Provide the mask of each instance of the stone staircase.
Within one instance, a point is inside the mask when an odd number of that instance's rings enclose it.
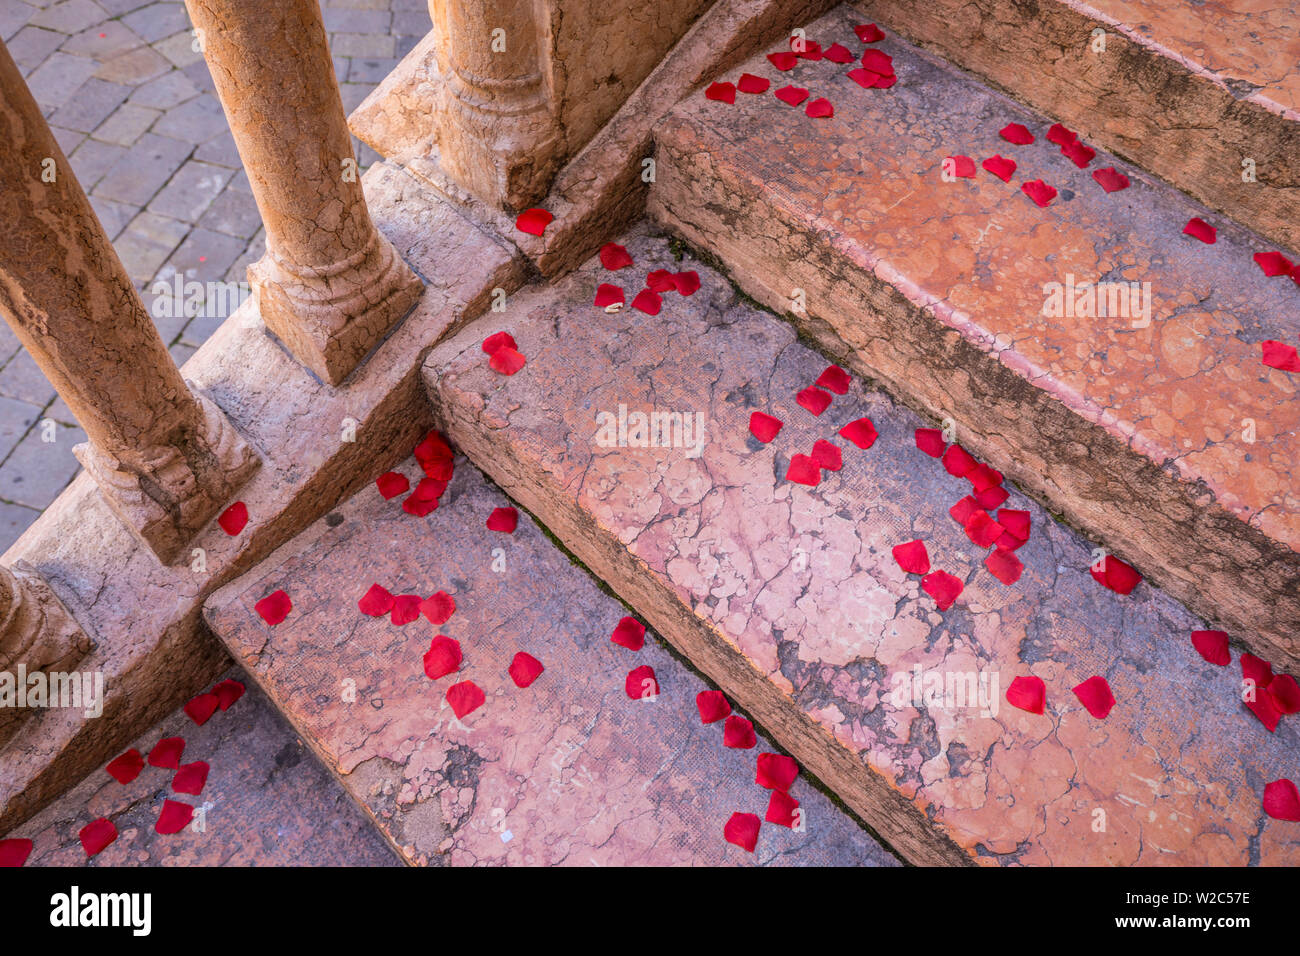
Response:
[[[177,713],[134,745],[187,731],[212,754],[210,831],[155,837],[148,824],[165,789],[147,775],[124,789],[100,771],[6,836],[33,839],[32,862],[85,862],[75,831],[96,815],[119,819],[120,839],[94,862],[662,865],[1297,865],[1300,829],[1261,810],[1264,784],[1296,775],[1297,717],[1268,728],[1241,700],[1244,652],[1300,673],[1300,505],[1291,476],[1300,440],[1296,375],[1260,364],[1261,340],[1298,344],[1297,282],[1263,276],[1254,254],[1295,248],[1296,76],[1277,67],[1267,14],[1241,27],[1194,5],[865,1],[802,24],[810,42],[846,46],[855,62],[804,59],[783,72],[761,52],[706,81],[651,124],[656,177],[582,213],[581,186],[600,138],[565,171],[554,235],[580,235],[579,246],[499,233],[509,218],[455,194],[432,159],[395,154],[365,177],[377,224],[422,275],[484,249],[491,272],[420,306],[428,333],[412,344],[410,318],[382,348],[399,397],[367,403],[369,474],[338,473],[335,491],[370,482],[203,602],[203,621],[239,666],[251,693],[197,731]],[[425,472],[405,454],[432,421],[459,453],[436,508],[417,516],[373,482],[391,465],[412,490]],[[1150,314],[1045,315],[1051,284],[1138,283]],[[358,604],[376,583],[394,595],[451,594],[456,609],[444,623],[366,615]],[[848,73],[868,46],[892,57],[896,83],[864,90]],[[786,799],[757,781],[760,753],[789,755],[800,769]],[[431,679],[423,659],[437,634],[460,643],[459,671]],[[1230,667],[1202,660],[1190,634],[1219,626],[1232,636]],[[830,100],[835,115],[816,119],[772,96],[788,83]],[[1103,587],[1092,569],[1119,556],[1143,577],[1127,594]],[[1080,168],[1045,137],[1055,122],[1072,128],[1096,154]],[[507,332],[525,364],[509,376],[492,367],[484,340]],[[714,100],[703,87],[750,74],[770,80],[767,92]],[[1115,706],[1098,718],[1073,689],[1104,677]],[[637,651],[610,640],[625,616],[650,625]],[[923,540],[928,575],[903,570],[896,547]],[[606,240],[625,246],[632,264],[610,270],[594,252]],[[700,708],[721,693],[738,719],[705,724]],[[270,626],[257,605],[280,590],[293,608]],[[521,651],[546,668],[525,687],[510,672]],[[1006,184],[980,166],[996,153],[1017,163]],[[1193,216],[1218,228],[1212,246],[1182,233]],[[1040,178],[1058,192],[1040,208],[1019,187]],[[1113,166],[1131,185],[1106,193],[1091,173]],[[1046,705],[1023,710],[1020,689],[1039,679]],[[975,176],[944,176],[945,158],[971,157]],[[512,533],[488,528],[490,514],[519,508]],[[886,37],[864,45],[853,28],[874,18]],[[750,429],[756,412],[783,423],[774,438]],[[1017,122],[1037,141],[1015,146],[998,132]],[[630,306],[648,282],[659,287],[658,308]],[[680,43],[696,67],[705,47],[694,29]],[[751,853],[732,829],[763,821]],[[470,681],[484,700],[457,719],[459,705]],[[645,135],[619,114],[621,147]],[[1256,181],[1242,181],[1238,153],[1255,161]]]

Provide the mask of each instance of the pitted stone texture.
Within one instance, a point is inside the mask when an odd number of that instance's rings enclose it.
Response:
[[[964,425],[967,444],[1179,597],[1254,643],[1262,654],[1300,656],[1300,498],[1292,471],[1300,455],[1300,379],[1261,364],[1262,339],[1300,339],[1299,287],[1284,278],[1266,279],[1251,257],[1264,243],[1100,152],[1090,167],[1122,166],[1134,185],[1111,195],[1042,139],[1050,123],[892,38],[878,46],[893,55],[899,81],[892,90],[863,90],[826,61],[798,66],[792,79],[833,100],[836,116],[815,122],[768,96],[742,96],[733,107],[693,95],[657,130],[659,175],[650,197],[650,212],[720,258],[745,291],[780,313],[789,310],[794,289],[805,290],[808,311],[794,319],[829,351],[936,418],[952,417]],[[1078,282],[1150,282],[1151,325],[1133,329],[1131,320],[1045,317],[1046,283],[1065,283],[1072,274]],[[939,175],[944,157],[960,153],[979,161],[998,152],[1021,164],[1009,185],[986,173],[945,184]],[[808,27],[809,38],[855,44],[852,11],[842,8]],[[1040,209],[1018,190],[1020,183],[1041,177],[1062,192],[1048,209]],[[1180,234],[1194,215],[1208,216],[1220,226],[1216,246]],[[1012,120],[1028,125],[1040,142],[1017,148],[997,135]],[[774,74],[765,59],[746,64],[752,73]]]
[[[1300,149],[1300,46],[1292,6],[1267,2],[1169,2],[1165,0],[1044,0],[1030,4],[993,0],[857,0],[861,18],[873,19],[1005,88],[1024,101],[1055,116],[1085,136],[1151,170],[1213,208],[1238,218],[1284,245],[1300,249],[1300,174],[1293,159]],[[1242,181],[1244,159],[1253,160],[1255,181]],[[1092,48],[1098,29],[1106,33],[1104,53]]]
[[[713,680],[749,710],[889,843],[913,861],[1042,864],[1292,864],[1300,860],[1300,831],[1262,814],[1262,783],[1294,772],[1296,721],[1271,734],[1239,703],[1239,671],[1204,664],[1188,642],[1197,618],[1147,583],[1126,598],[1101,588],[1089,575],[1092,546],[1014,490],[1007,506],[1031,511],[1032,539],[1018,552],[1027,569],[1014,587],[1000,585],[947,509],[971,488],[914,447],[913,429],[929,424],[858,381],[818,419],[797,405],[794,397],[821,374],[827,359],[798,343],[790,326],[741,302],[722,277],[692,260],[674,261],[663,243],[630,236],[635,267],[608,274],[594,262],[553,287],[516,294],[507,315],[480,322],[434,350],[426,366],[431,396],[452,439]],[[600,413],[631,410],[704,414],[707,440],[698,459],[681,448],[600,447],[596,442]],[[997,715],[981,718],[978,708],[921,705],[893,698],[896,678],[918,666],[928,673],[998,675]],[[610,315],[590,304],[597,282],[617,282],[630,289],[654,268],[699,270],[704,285],[689,299],[670,292],[656,319],[632,310]],[[944,614],[893,561],[891,547],[921,537],[934,563],[966,582],[959,604]],[[819,437],[843,447],[844,468],[810,489],[783,480],[791,454],[808,452]],[[488,370],[478,344],[498,329],[512,333],[529,364],[508,380]],[[1001,696],[1013,678],[1032,673],[1046,681],[1048,710],[1040,717],[1012,708]],[[1106,676],[1119,702],[1106,721],[1093,720],[1070,691],[1092,675]],[[834,437],[840,426],[868,414],[881,435],[867,452]],[[771,446],[758,445],[746,428],[753,410],[771,413],[786,423]],[[1093,832],[1096,810],[1105,811],[1105,832]]]
[[[180,710],[129,744],[145,756],[162,737],[180,736],[186,740],[180,763],[207,762],[210,768],[201,795],[175,794],[171,784],[176,771],[146,765],[136,780],[121,785],[100,767],[59,800],[7,836],[32,839],[34,845],[27,866],[394,866],[400,863],[368,818],[320,764],[257,687],[237,668],[225,676],[246,683],[246,693],[225,712],[217,710],[201,728]],[[153,829],[165,798],[203,809],[201,832],[188,827],[176,834],[162,836]],[[79,829],[100,816],[112,820],[119,833],[116,842],[90,860],[78,840]]]
[[[514,290],[523,281],[520,265],[501,244],[481,232],[405,174],[379,163],[364,176],[370,211],[383,234],[428,281],[420,303],[342,388],[331,388],[316,380],[262,328],[253,299],[240,306],[184,365],[184,377],[218,405],[263,456],[263,465],[238,495],[250,512],[249,526],[232,539],[214,521],[195,538],[189,563],[164,568],[119,524],[88,475],[81,474],[6,553],[5,564],[24,557],[42,575],[90,635],[106,636],[79,666],[105,672],[106,699],[103,719],[87,720],[78,712],[47,710],[28,720],[0,756],[0,830],[16,825],[109,758],[143,728],[157,722],[212,680],[226,660],[223,649],[200,629],[199,608],[207,595],[255,564],[366,481],[370,471],[395,461],[431,423],[419,373],[421,358],[438,338],[488,307],[494,289]]]
[[[803,779],[791,789],[807,815],[805,833],[764,824],[754,856],[723,841],[723,826],[735,810],[763,814],[770,793],[754,783],[757,750],[724,749],[721,724],[701,725],[694,697],[707,686],[650,637],[638,653],[613,644],[609,636],[627,609],[606,595],[523,514],[513,535],[485,531],[484,522],[493,509],[510,503],[462,458],[439,507],[426,519],[413,518],[370,486],[256,568],[212,597],[205,613],[209,623],[409,861],[416,864],[615,865],[747,864],[890,865],[897,861]],[[450,621],[436,629],[423,617],[402,627],[360,614],[356,602],[374,581],[396,594],[448,590],[457,603]],[[422,656],[437,632],[459,640],[465,657],[458,673],[431,682],[422,669]],[[468,678],[484,689],[487,702],[459,723],[444,698],[447,686]],[[294,608],[285,622],[268,629],[252,605],[276,587],[290,593]],[[653,666],[661,692],[654,702],[629,700],[623,687],[629,670]],[[517,650],[535,655],[547,669],[529,688],[517,688],[506,672]],[[415,485],[421,471],[412,459],[399,468]]]

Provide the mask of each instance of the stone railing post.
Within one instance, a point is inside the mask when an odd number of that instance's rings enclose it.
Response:
[[[213,403],[188,388],[4,44],[0,42],[0,312],[84,428],[90,441],[73,449],[116,513],[165,562],[169,564],[255,470],[260,462]]]
[[[36,673],[66,672],[83,658],[92,643],[55,594],[36,573],[20,564],[14,571],[0,565],[0,748],[10,739],[31,710],[20,706],[28,676]]]
[[[373,224],[367,208],[317,0],[185,0],[263,219],[267,241],[266,255],[248,269],[249,279],[264,322],[302,363],[331,385],[339,385],[422,295],[422,283]]]
[[[435,118],[440,165],[453,178],[487,203],[518,210],[532,205],[545,195],[563,156],[562,135],[552,107],[550,85],[547,81],[539,0],[430,0],[431,17],[437,37],[437,56],[444,87],[442,107]]]

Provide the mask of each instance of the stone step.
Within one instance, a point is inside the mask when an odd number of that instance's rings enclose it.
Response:
[[[753,854],[724,841],[724,827],[734,812],[765,814],[770,793],[755,784],[756,754],[772,750],[724,748],[722,724],[702,725],[695,697],[708,686],[651,636],[637,653],[609,639],[627,609],[605,593],[523,513],[513,534],[486,529],[488,515],[510,501],[460,458],[437,510],[422,519],[402,511],[402,498],[383,499],[373,483],[209,600],[205,614],[210,625],[407,861],[414,864],[799,864],[896,865],[898,860],[802,776],[790,790],[806,817],[801,832],[764,823]],[[402,626],[360,613],[358,602],[374,582],[396,594],[449,592],[456,610],[440,629],[421,617]],[[463,658],[459,673],[430,681],[421,660],[439,631],[460,642]],[[458,721],[445,696],[450,685],[469,680],[483,690],[487,702]],[[254,609],[259,600],[282,588],[294,605],[286,620],[270,628]],[[660,692],[653,701],[628,698],[628,673],[643,666],[652,667]],[[519,689],[506,671],[521,650],[546,668],[532,685]],[[398,468],[414,485],[421,468],[410,459]]]
[[[1252,257],[1275,247],[1100,150],[1088,169],[1079,169],[1045,139],[1052,123],[892,36],[875,46],[892,56],[898,82],[889,89],[863,89],[830,61],[804,62],[784,75],[759,56],[723,79],[736,80],[743,70],[808,88],[833,102],[834,117],[814,120],[772,96],[739,94],[733,106],[696,94],[684,101],[656,131],[658,175],[649,200],[651,215],[721,261],[745,293],[792,319],[832,355],[937,420],[953,419],[962,442],[1181,599],[1268,654],[1300,660],[1300,496],[1292,473],[1300,454],[1300,376],[1262,365],[1262,340],[1300,345],[1300,285],[1284,276],[1267,279]],[[1083,317],[1059,308],[1066,288],[1097,282],[1137,284],[1131,316]],[[862,50],[852,28],[862,15],[842,6],[806,28],[810,40]],[[972,157],[977,175],[945,182],[940,170],[948,156]],[[1090,173],[1113,166],[1129,177],[1131,187],[1107,194]],[[1021,192],[1022,183],[1040,179],[1060,191],[1043,209]],[[1213,246],[1182,233],[1189,219],[1200,216],[1219,227]],[[1006,185],[979,166],[997,153],[1020,166]],[[1010,122],[1028,126],[1038,142],[1017,147],[998,134]]]
[[[127,746],[147,758],[159,740],[178,736],[185,741],[179,764],[206,762],[210,768],[199,795],[173,792],[174,771],[145,764],[138,776],[123,785],[101,768],[5,837],[33,842],[27,866],[396,866],[401,863],[372,823],[314,757],[262,693],[237,667],[223,678],[243,682],[247,691],[225,711],[218,710],[198,727],[182,708]],[[185,803],[203,812],[190,825],[173,834],[158,834],[155,827],[166,799]],[[118,838],[91,858],[78,837],[82,829],[100,817],[112,822]]]
[[[858,13],[968,69],[1083,134],[1085,138],[1158,175],[1210,207],[1246,223],[1281,245],[1300,250],[1300,112],[1300,41],[1293,8],[1286,4],[1225,5],[1185,0],[1044,0],[1030,4],[1003,0],[857,0]]]
[[[1263,784],[1294,773],[1298,718],[1287,718],[1272,734],[1240,703],[1240,673],[1203,662],[1188,639],[1203,624],[1168,594],[1143,582],[1126,597],[1101,587],[1088,572],[1094,546],[1013,487],[1005,507],[1028,511],[1032,534],[1018,553],[1025,570],[1013,587],[1000,584],[948,509],[972,488],[915,447],[914,430],[930,423],[858,380],[818,418],[795,402],[828,366],[826,358],[797,341],[794,330],[733,291],[724,277],[692,259],[676,260],[667,241],[634,234],[624,239],[635,265],[612,273],[594,261],[552,287],[528,287],[512,298],[507,312],[479,320],[429,353],[424,372],[436,415],[455,443],[713,681],[750,712],[896,850],[915,863],[1127,864],[1300,863],[1300,830],[1263,815]],[[598,283],[619,284],[628,301],[653,269],[697,271],[703,286],[689,297],[666,291],[657,317],[630,308],[611,314],[592,304]],[[702,453],[685,429],[670,448],[618,444],[619,410],[634,427],[636,413],[689,414],[705,421]],[[924,538],[934,565],[965,582],[957,604],[945,613],[891,557],[893,546]],[[794,453],[807,455],[819,438],[842,449],[843,467],[810,488],[785,480]],[[509,379],[490,369],[480,343],[498,330],[512,334],[527,364]],[[1003,695],[1013,679],[1032,675],[1046,682],[1047,710],[1040,716],[1013,708]],[[1099,674],[1119,701],[1105,720],[1092,718],[1071,688]],[[952,684],[951,700],[913,701],[914,668]],[[839,428],[868,415],[880,436],[865,452],[836,436]],[[785,421],[775,440],[763,446],[747,430],[753,411]],[[986,704],[961,707],[967,680],[986,681]]]

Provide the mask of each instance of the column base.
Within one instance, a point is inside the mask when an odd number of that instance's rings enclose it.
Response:
[[[202,433],[144,454],[148,464],[143,474],[125,468],[121,462],[87,442],[72,449],[84,467],[99,486],[113,512],[166,564],[174,563],[194,537],[209,523],[260,466],[260,459],[229,422],[221,409],[187,383],[203,414]]]
[[[339,386],[423,295],[423,283],[376,229],[373,240],[364,252],[323,270],[306,271],[282,262],[270,250],[248,269],[248,278],[263,321],[283,342],[296,359],[329,384]]]

